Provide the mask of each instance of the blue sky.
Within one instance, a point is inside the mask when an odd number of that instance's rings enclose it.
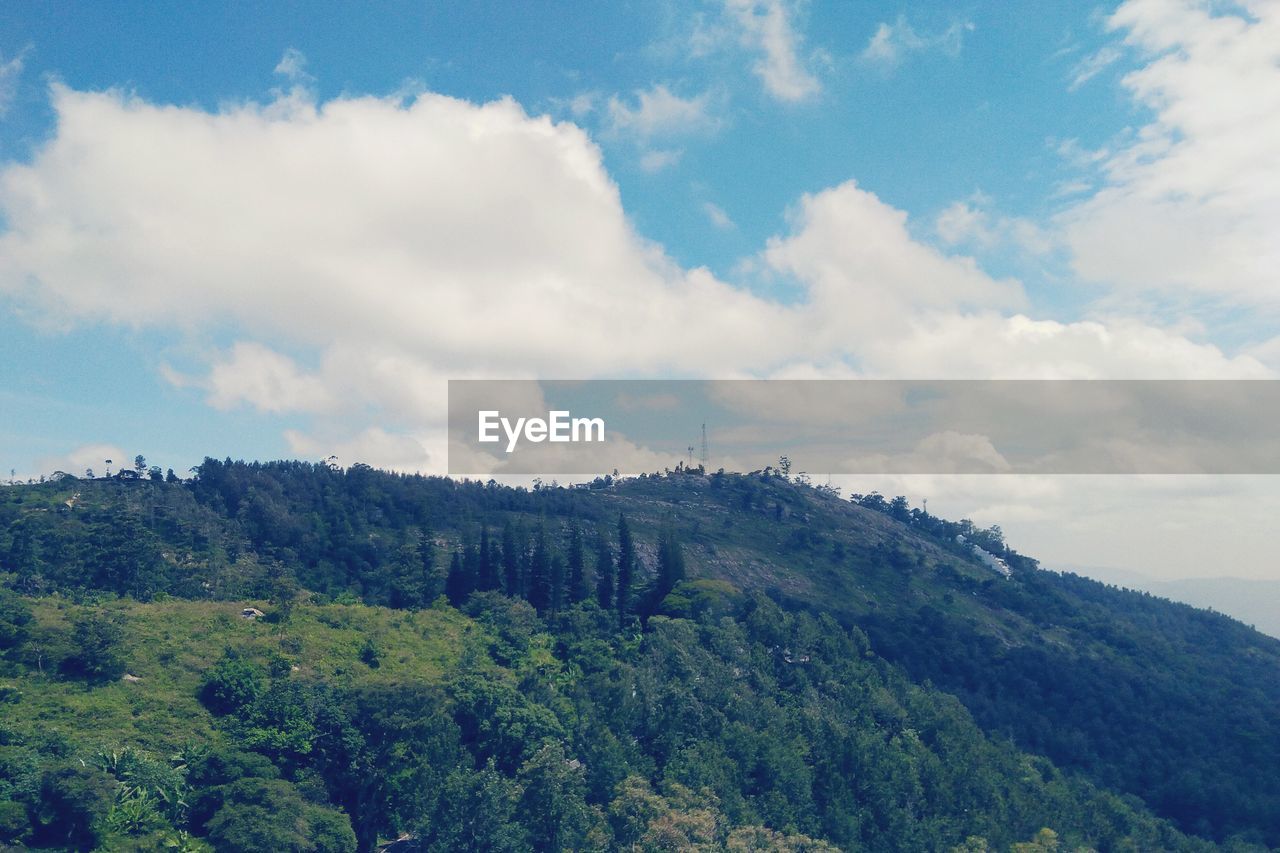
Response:
[[[319,100],[350,94],[386,94],[410,84],[479,103],[510,94],[529,111],[575,119],[565,102],[584,94],[628,100],[659,82],[685,98],[709,93],[716,129],[660,141],[656,147],[682,149],[679,163],[654,175],[641,168],[636,139],[601,134],[602,116],[589,114],[582,119],[605,147],[607,165],[638,228],[688,266],[705,264],[724,274],[782,228],[785,209],[800,196],[853,178],[897,207],[925,216],[978,191],[990,195],[1011,215],[1043,215],[1054,210],[1053,188],[1070,170],[1054,151],[1054,140],[1077,139],[1087,148],[1100,144],[1136,120],[1137,108],[1112,85],[1123,66],[1113,66],[1076,91],[1068,91],[1077,64],[1110,41],[1098,10],[1075,4],[1047,4],[1034,15],[1019,14],[1019,4],[926,4],[842,3],[800,6],[793,16],[802,61],[821,79],[821,93],[798,103],[771,98],[751,72],[752,50],[730,43],[699,52],[688,46],[698,28],[714,28],[718,11],[713,4],[622,3],[602,15],[599,3],[382,4],[374,15],[362,4],[210,4],[153,15],[146,4],[51,4],[56,13],[13,5],[0,14],[0,48],[6,58],[22,56],[24,70],[0,137],[0,149],[8,159],[24,159],[50,134],[49,79],[83,90],[122,88],[150,101],[215,110],[226,102],[267,98],[280,81],[273,71],[288,47],[302,52]],[[861,58],[879,26],[907,25],[927,45],[904,47],[897,62]],[[703,205],[709,201],[730,214],[736,229],[709,229]]]
[[[206,456],[339,458],[406,470],[442,470],[443,381],[449,377],[775,376],[1273,378],[1279,365],[1280,15],[1274,4],[1143,0],[1106,4],[802,2],[798,0],[706,0],[698,2],[585,3],[187,4],[156,14],[151,4],[8,4],[0,12],[0,461],[26,476],[88,465],[108,453],[184,469]],[[1009,511],[1002,503],[965,492],[957,512]]]

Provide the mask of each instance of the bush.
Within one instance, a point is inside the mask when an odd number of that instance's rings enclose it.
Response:
[[[25,639],[27,632],[26,626],[31,620],[32,616],[30,608],[23,599],[11,591],[4,589],[0,589],[0,650],[15,647]]]
[[[260,667],[229,652],[214,668],[202,686],[199,699],[214,714],[223,715],[238,712],[254,702],[264,689],[264,673]]]
[[[73,622],[74,630],[74,651],[63,663],[63,670],[92,682],[103,683],[119,679],[125,673],[125,663],[119,652],[119,644],[123,637],[123,621],[117,614],[91,611],[76,617]]]
[[[0,801],[0,842],[11,843],[17,843],[23,840],[30,830],[30,824],[25,806],[9,800]]]
[[[226,786],[222,806],[208,823],[208,838],[217,850],[314,851],[318,853],[350,853],[356,849],[355,835],[345,815],[334,810],[307,803],[293,784],[283,780],[243,779]]]

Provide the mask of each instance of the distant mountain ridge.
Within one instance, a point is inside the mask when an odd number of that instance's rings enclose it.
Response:
[[[1165,580],[1155,578],[1133,571],[1108,567],[1063,565],[1061,568],[1116,586],[1143,591],[1197,607],[1214,610],[1238,620],[1274,638],[1280,638],[1280,580],[1255,579],[1234,577],[1205,577]]]

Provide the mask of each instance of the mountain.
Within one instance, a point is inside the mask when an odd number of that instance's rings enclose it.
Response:
[[[1280,642],[1218,614],[1041,568],[989,530],[937,518],[875,494],[849,500],[769,471],[740,475],[684,470],[572,488],[521,489],[318,464],[205,462],[188,482],[72,480],[0,490],[0,565],[8,591],[0,609],[8,706],[0,749],[0,814],[32,843],[75,847],[184,831],[183,843],[238,850],[263,805],[307,816],[305,838],[360,851],[404,831],[420,849],[667,848],[746,849],[980,849],[1050,843],[1047,827],[1066,844],[1104,849],[1265,849],[1280,842]],[[181,773],[164,776],[190,805],[130,822],[123,812],[134,775],[162,776],[158,756],[194,749]],[[99,768],[90,780],[76,763],[88,750]],[[285,850],[300,828],[276,827]],[[142,770],[110,760],[124,748]]]
[[[1280,638],[1280,609],[1275,602],[1280,602],[1280,581],[1275,580],[1232,577],[1205,577],[1168,580],[1158,579],[1136,572],[1112,567],[1072,566],[1071,571],[1117,586],[1142,591],[1200,608],[1217,610],[1274,638]]]

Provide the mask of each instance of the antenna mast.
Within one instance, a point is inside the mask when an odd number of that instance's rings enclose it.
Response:
[[[705,469],[708,466],[709,458],[709,448],[706,425],[704,422],[701,428],[701,445],[700,462]]]

